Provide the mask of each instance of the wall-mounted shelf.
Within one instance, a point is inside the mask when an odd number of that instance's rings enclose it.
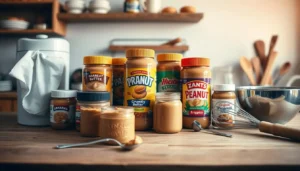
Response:
[[[185,52],[189,50],[189,46],[185,45],[174,46],[166,45],[162,45],[158,46],[152,45],[134,46],[130,45],[131,46],[121,45],[110,45],[109,48],[110,51],[113,52],[123,52],[127,50],[127,49],[134,48],[143,48],[152,49],[159,52],[165,52],[180,53]]]
[[[53,30],[49,29],[44,30],[34,29],[18,30],[12,30],[4,29],[0,29],[0,34],[55,34],[55,32]]]
[[[185,13],[175,14],[163,14],[139,13],[135,14],[127,13],[115,13],[101,14],[89,13],[75,14],[65,13],[62,13],[58,14],[58,19],[62,21],[69,22],[180,22],[195,23],[199,22],[203,17],[203,13],[189,14]]]

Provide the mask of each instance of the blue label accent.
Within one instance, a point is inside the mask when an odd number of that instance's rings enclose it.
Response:
[[[127,100],[128,106],[141,107],[149,107],[150,105],[150,100]]]

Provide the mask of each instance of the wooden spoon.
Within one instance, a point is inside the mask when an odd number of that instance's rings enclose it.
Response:
[[[252,86],[253,84],[254,86],[257,85],[257,84],[253,75],[253,71],[251,63],[246,57],[241,57],[240,60],[240,65],[246,74]]]
[[[256,82],[259,83],[261,79],[261,63],[258,57],[253,57],[251,60],[251,61],[254,71],[256,78]]]
[[[279,35],[273,35],[271,39],[270,46],[269,50],[268,57],[270,57],[274,49],[277,42],[278,36]]]
[[[271,54],[271,55],[268,59],[268,60],[265,71],[262,78],[260,85],[268,85],[270,77],[271,77],[271,73],[273,65],[278,53],[275,51],[274,50]]]
[[[182,39],[181,38],[178,38],[171,40],[161,45],[167,45],[174,46],[182,41]]]
[[[256,52],[256,53],[260,60],[260,62],[263,67],[264,70],[266,68],[264,68],[267,62],[267,58],[265,54],[265,44],[262,40],[258,40],[256,41],[255,41],[254,45]]]
[[[275,85],[279,82],[280,78],[286,74],[291,68],[291,63],[290,62],[286,62],[280,67],[279,72],[280,73],[278,73],[274,82]]]

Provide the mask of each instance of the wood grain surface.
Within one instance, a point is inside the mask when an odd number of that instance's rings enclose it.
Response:
[[[233,134],[233,138],[228,138],[214,135],[202,132],[194,132],[190,130],[184,130],[177,134],[157,134],[150,131],[146,132],[136,132],[143,138],[144,143],[139,147],[133,151],[127,152],[120,151],[118,146],[109,146],[100,144],[87,147],[56,150],[52,148],[58,144],[84,142],[96,139],[90,138],[80,137],[79,133],[74,130],[57,131],[47,127],[27,127],[16,124],[16,115],[1,113],[0,118],[0,169],[16,169],[21,168],[51,170],[61,168],[71,168],[77,170],[84,170],[88,168],[95,170],[102,168],[114,169],[137,170],[152,170],[156,169],[161,170],[183,170],[187,169],[192,170],[197,170],[201,168],[204,170],[230,170],[234,169],[251,170],[285,169],[296,170],[300,168],[300,143],[277,137],[261,133],[256,129],[238,129],[225,131]],[[298,114],[288,125],[294,127],[300,128],[300,115]]]

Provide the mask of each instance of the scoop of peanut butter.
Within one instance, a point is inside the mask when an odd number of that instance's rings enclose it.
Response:
[[[126,146],[135,145],[143,143],[143,141],[141,137],[139,136],[135,136],[135,139],[131,140],[127,143],[125,144]]]

